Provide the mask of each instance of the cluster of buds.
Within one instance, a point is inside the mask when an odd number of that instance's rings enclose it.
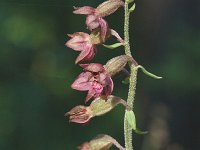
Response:
[[[91,100],[92,101],[89,106],[84,106],[80,105],[75,107],[65,114],[69,117],[69,122],[82,123],[86,123],[92,118],[96,116],[100,116],[108,112],[112,109],[119,104],[123,104],[127,108],[126,102],[120,98],[115,96],[111,95],[114,87],[112,77],[124,69],[125,66],[128,62],[134,64],[133,58],[127,55],[122,55],[113,58],[108,61],[105,65],[98,63],[94,63],[78,64],[83,68],[83,72],[78,76],[72,84],[71,87],[76,90],[81,91],[87,91],[87,95],[85,99],[85,103]],[[74,7],[74,13],[79,14],[86,15],[86,22],[87,28],[91,32],[90,34],[81,32],[77,32],[72,34],[67,35],[71,38],[66,42],[66,46],[76,51],[80,51],[79,55],[75,61],[76,64],[82,62],[88,62],[93,59],[97,52],[97,45],[102,44],[111,36],[115,36],[119,42],[123,45],[124,41],[115,30],[109,28],[107,21],[103,18],[113,13],[120,7],[124,7],[124,2],[121,0],[108,0],[100,4],[97,8],[93,8],[89,6],[79,7]],[[121,150],[126,150],[118,142],[111,137],[107,135],[101,135],[94,139],[89,142],[85,143],[78,148],[81,150],[108,150],[113,144]]]

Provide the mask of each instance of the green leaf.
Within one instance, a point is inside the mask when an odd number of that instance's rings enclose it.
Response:
[[[131,126],[135,133],[140,134],[146,134],[149,132],[147,131],[142,131],[136,127],[136,119],[135,115],[133,111],[128,111],[127,109],[126,114],[126,118],[130,126]]]
[[[126,118],[128,122],[134,131],[135,129],[136,131],[136,120],[135,115],[133,111],[126,111]]]
[[[129,10],[129,12],[133,12],[135,10],[136,6],[135,2]]]
[[[141,131],[140,129],[136,128],[135,133],[143,135],[148,133],[148,131]]]
[[[162,79],[162,77],[157,76],[147,71],[143,66],[139,65],[136,67],[142,69],[143,73],[144,73],[149,76],[155,79]]]
[[[116,44],[108,45],[103,44],[103,46],[110,49],[114,49],[123,45],[122,43],[114,43]]]
[[[129,84],[130,81],[130,77],[126,77],[122,82],[124,84]]]

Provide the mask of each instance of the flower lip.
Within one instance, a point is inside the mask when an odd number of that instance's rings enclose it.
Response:
[[[101,33],[100,28],[96,28],[98,29],[93,30],[90,35],[90,42],[93,44],[99,44],[103,43],[101,36]],[[109,38],[110,34],[108,34],[106,38],[107,40]]]

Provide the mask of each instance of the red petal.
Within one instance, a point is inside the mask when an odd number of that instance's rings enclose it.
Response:
[[[104,43],[106,40],[106,38],[108,34],[109,28],[107,23],[104,19],[100,18],[99,17],[99,22],[101,29],[101,38]]]
[[[81,53],[80,53],[75,62],[76,64],[81,61],[87,61],[91,60],[94,56],[95,55],[95,51],[93,45],[87,45]]]
[[[80,74],[73,83],[72,82],[71,88],[81,91],[87,91],[91,89],[91,82],[90,84],[89,80],[92,76],[92,73],[90,72],[84,72]]]
[[[91,48],[90,52],[84,59],[84,61],[89,61],[93,59],[97,51],[96,52],[96,47],[93,45]]]
[[[77,32],[77,33],[67,35],[72,38],[70,40],[66,42],[66,46],[73,49],[77,51],[81,51],[85,49],[88,44],[90,36],[86,33],[81,32]]]
[[[99,27],[99,24],[97,16],[93,15],[88,15],[86,18],[86,24],[90,31],[93,31],[91,30],[95,29]]]
[[[112,79],[110,77],[106,78],[107,87],[106,85],[105,90],[106,91],[104,91],[106,96],[111,95],[111,94],[113,90],[114,85]]]
[[[86,104],[89,100],[95,96],[95,92],[91,89],[92,90],[89,90],[85,100],[85,102]]]

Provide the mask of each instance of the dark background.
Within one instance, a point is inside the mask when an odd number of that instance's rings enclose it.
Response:
[[[71,89],[70,86],[77,75],[81,72],[81,68],[73,63],[78,54],[77,52],[65,47],[65,42],[68,40],[67,33],[73,33],[79,31],[89,32],[86,29],[84,16],[72,14],[73,6],[79,6],[90,5],[95,7],[103,1],[101,0],[42,0],[0,0],[0,150],[75,150],[77,146],[101,133],[105,133],[115,137],[123,146],[123,123],[124,111],[123,107],[119,106],[106,115],[101,117],[95,118],[87,125],[83,125],[68,123],[68,118],[64,117],[65,112],[69,111],[73,107],[77,105],[84,104],[83,100],[86,94]],[[133,142],[135,149],[146,150],[198,150],[200,147],[200,115],[199,111],[200,77],[200,0],[138,0],[136,3],[136,10],[131,16],[130,30],[132,51],[134,58],[142,65],[155,74],[163,76],[163,80],[155,80],[139,72],[138,77],[136,100],[134,109],[137,119],[138,127],[144,130],[148,130],[150,134],[143,136],[134,134]],[[109,59],[113,57],[125,53],[121,47],[114,50],[108,50],[101,46],[98,46],[98,53],[93,62],[105,63]],[[123,9],[121,9],[105,19],[109,22],[110,27],[116,30],[123,36]],[[126,99],[127,95],[128,86],[121,84],[121,77],[114,77],[115,87],[113,94]],[[107,42],[108,45],[116,41],[112,39]]]

